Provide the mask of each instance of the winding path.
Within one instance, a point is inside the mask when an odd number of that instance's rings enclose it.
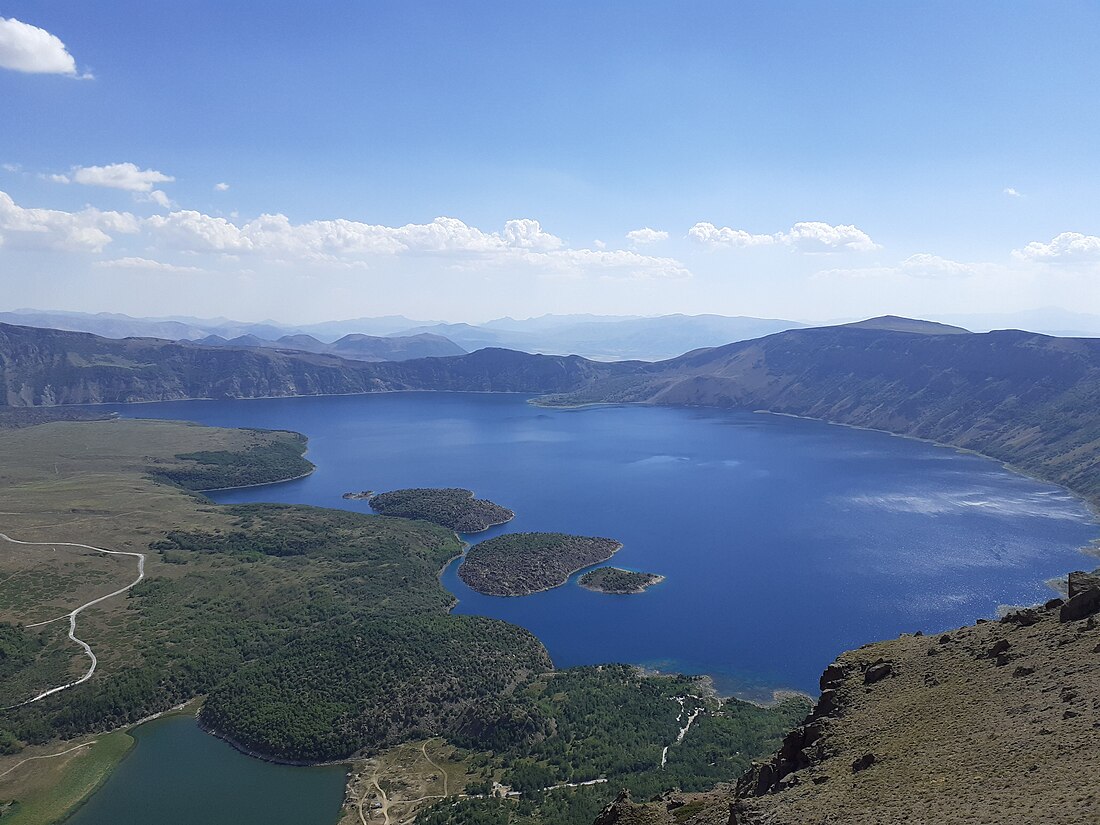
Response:
[[[145,576],[145,553],[109,550],[84,544],[69,542],[28,542],[14,539],[0,532],[0,539],[17,545],[54,547],[59,546],[80,548],[111,555],[131,556],[138,558],[138,576],[133,582],[119,589],[81,605],[67,614],[44,621],[26,625],[27,628],[40,627],[68,617],[69,621],[68,637],[82,648],[91,661],[89,668],[79,679],[47,690],[32,698],[3,709],[5,710],[20,707],[40,700],[51,695],[80,684],[90,679],[97,668],[97,657],[88,644],[75,635],[77,616],[86,609],[106,600],[125,593],[141,582]]]
[[[29,757],[17,763],[2,773],[0,773],[1,778],[11,773],[26,763],[37,760],[56,758],[73,752],[97,743],[99,740],[92,740],[57,753]]]
[[[443,781],[443,796],[445,797],[449,795],[448,784],[448,776],[445,770],[432,759],[427,752],[426,747],[427,742],[423,742],[421,746],[421,752],[430,765],[441,774]]]

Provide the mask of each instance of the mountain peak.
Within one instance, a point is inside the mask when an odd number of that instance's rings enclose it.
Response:
[[[840,325],[844,327],[903,332],[928,335],[946,335],[969,334],[969,330],[961,327],[936,322],[891,315],[884,315],[861,321]]]

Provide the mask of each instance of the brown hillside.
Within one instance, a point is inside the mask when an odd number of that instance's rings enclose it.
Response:
[[[780,752],[742,778],[735,787],[638,805],[622,800],[604,813],[599,825],[636,822],[685,825],[941,825],[949,823],[1097,825],[1100,821],[1100,587],[1100,577],[1074,573],[1069,603],[1060,601],[937,636],[907,636],[845,652],[822,676],[822,697],[805,724],[788,735]]]

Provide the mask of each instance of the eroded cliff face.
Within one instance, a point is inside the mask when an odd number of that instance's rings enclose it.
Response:
[[[640,803],[622,797],[606,810],[600,825],[629,822],[690,825],[786,825],[997,823],[1032,822],[1097,825],[1100,813],[1100,573],[1072,573],[1067,597],[935,636],[907,635],[846,652],[822,674],[820,699],[806,721],[787,736],[777,754],[757,764],[731,788]]]
[[[362,393],[403,390],[441,390],[539,393],[569,391],[588,385],[610,371],[630,371],[631,365],[602,365],[575,357],[544,356],[490,349],[460,356],[373,363],[347,360],[331,355],[257,348],[214,348],[148,338],[108,339],[89,334],[0,324],[0,406],[24,407],[72,404],[175,400],[191,398],[243,398]]]

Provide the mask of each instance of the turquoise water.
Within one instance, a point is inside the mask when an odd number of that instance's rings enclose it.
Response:
[[[337,820],[344,793],[346,770],[341,766],[304,768],[274,765],[241,754],[222,741],[201,731],[192,716],[174,715],[143,724],[134,731],[136,745],[103,786],[66,823],[70,825],[198,825],[331,825]]]
[[[1059,489],[1009,472],[993,461],[913,440],[786,417],[698,409],[607,407],[572,410],[541,409],[512,394],[409,393],[362,396],[150,404],[118,408],[126,416],[188,419],[216,425],[283,428],[306,433],[317,471],[308,478],[272,486],[215,494],[221,502],[281,501],[371,512],[365,503],[342,500],[344,491],[422,486],[465,486],[516,511],[516,519],[473,540],[508,531],[547,530],[610,536],[625,543],[613,564],[665,575],[668,580],[640,596],[611,596],[588,591],[575,584],[521,598],[485,597],[468,589],[449,567],[441,580],[460,600],[457,611],[503,618],[535,631],[559,666],[615,661],[714,675],[724,690],[757,696],[779,687],[815,692],[819,673],[839,652],[871,640],[919,630],[931,632],[995,615],[998,605],[1040,602],[1052,595],[1043,580],[1095,563],[1078,549],[1100,536],[1100,528],[1080,501]]]

